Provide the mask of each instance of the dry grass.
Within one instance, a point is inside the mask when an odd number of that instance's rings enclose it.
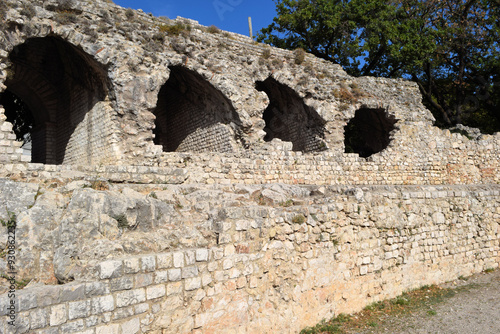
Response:
[[[457,289],[444,289],[435,285],[430,286],[425,286],[419,289],[405,293],[393,299],[374,303],[364,308],[361,312],[351,315],[340,314],[340,315],[327,321],[323,321],[313,327],[303,329],[300,333],[305,334],[348,333],[358,332],[366,329],[379,327],[384,324],[387,319],[391,317],[396,317],[418,311],[425,311],[430,317],[436,314],[432,307],[434,305],[442,302],[447,298],[454,296],[457,292]]]

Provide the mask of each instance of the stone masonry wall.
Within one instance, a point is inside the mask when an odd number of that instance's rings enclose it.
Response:
[[[217,235],[216,240],[202,246],[182,247],[169,251],[123,256],[101,254],[94,260],[81,258],[80,277],[72,282],[60,285],[34,285],[17,292],[16,303],[17,310],[16,333],[170,333],[294,333],[306,326],[339,313],[356,311],[373,302],[394,296],[422,285],[439,283],[500,266],[500,209],[497,201],[500,191],[499,186],[426,186],[420,187],[396,186],[345,189],[337,188],[287,188],[292,199],[289,204],[248,203],[243,206],[221,206],[215,213],[208,228]],[[0,330],[9,332],[12,328],[7,323],[8,296],[0,296],[1,311]],[[279,187],[260,188],[262,194],[281,191]],[[90,190],[85,192],[89,199],[100,192]],[[164,199],[164,192],[157,191],[158,200]],[[244,188],[239,188],[238,195],[244,196]]]

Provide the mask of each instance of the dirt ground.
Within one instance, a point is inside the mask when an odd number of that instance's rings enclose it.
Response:
[[[388,317],[379,327],[356,333],[389,333],[394,334],[405,333],[460,334],[500,334],[500,269],[492,272],[480,274],[441,285],[445,288],[454,288],[456,293],[452,296],[433,306],[433,312],[418,312],[398,317]]]

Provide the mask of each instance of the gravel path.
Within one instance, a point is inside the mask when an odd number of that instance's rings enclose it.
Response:
[[[500,334],[500,269],[493,272],[475,275],[465,280],[459,280],[441,285],[445,288],[457,288],[455,295],[434,306],[435,315],[430,315],[426,312],[419,312],[399,317],[388,317],[379,328],[368,330],[361,333],[389,333],[394,334],[405,333],[423,334],[421,333],[444,334]]]

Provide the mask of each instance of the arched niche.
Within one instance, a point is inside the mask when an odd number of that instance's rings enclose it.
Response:
[[[268,95],[270,102],[263,114],[263,118],[266,124],[264,130],[266,132],[265,141],[270,141],[276,137],[284,141],[292,142],[294,151],[312,152],[325,150],[327,148],[324,141],[325,133],[325,122],[317,112],[312,108],[306,105],[303,100],[294,90],[271,77],[265,80],[256,82],[256,89],[264,92]]]
[[[395,128],[396,119],[392,116],[388,115],[385,109],[365,108],[356,109],[355,115],[344,128],[345,153],[358,153],[360,157],[366,158],[387,148],[391,140],[390,135]]]
[[[239,117],[228,98],[212,85],[198,73],[182,66],[170,66],[170,76],[159,92],[157,105],[154,111],[156,117],[154,133],[155,137],[154,141],[156,145],[161,145],[164,152],[231,152],[238,148],[236,139],[241,123]]]
[[[109,84],[106,68],[81,49],[55,36],[39,38],[31,38],[14,48],[9,55],[10,65],[6,82],[6,91],[0,94],[0,102],[6,110],[7,121],[13,123],[18,141],[31,137],[31,162],[54,164],[96,164],[112,155],[108,140],[111,133],[111,117],[101,102],[108,94]]]

